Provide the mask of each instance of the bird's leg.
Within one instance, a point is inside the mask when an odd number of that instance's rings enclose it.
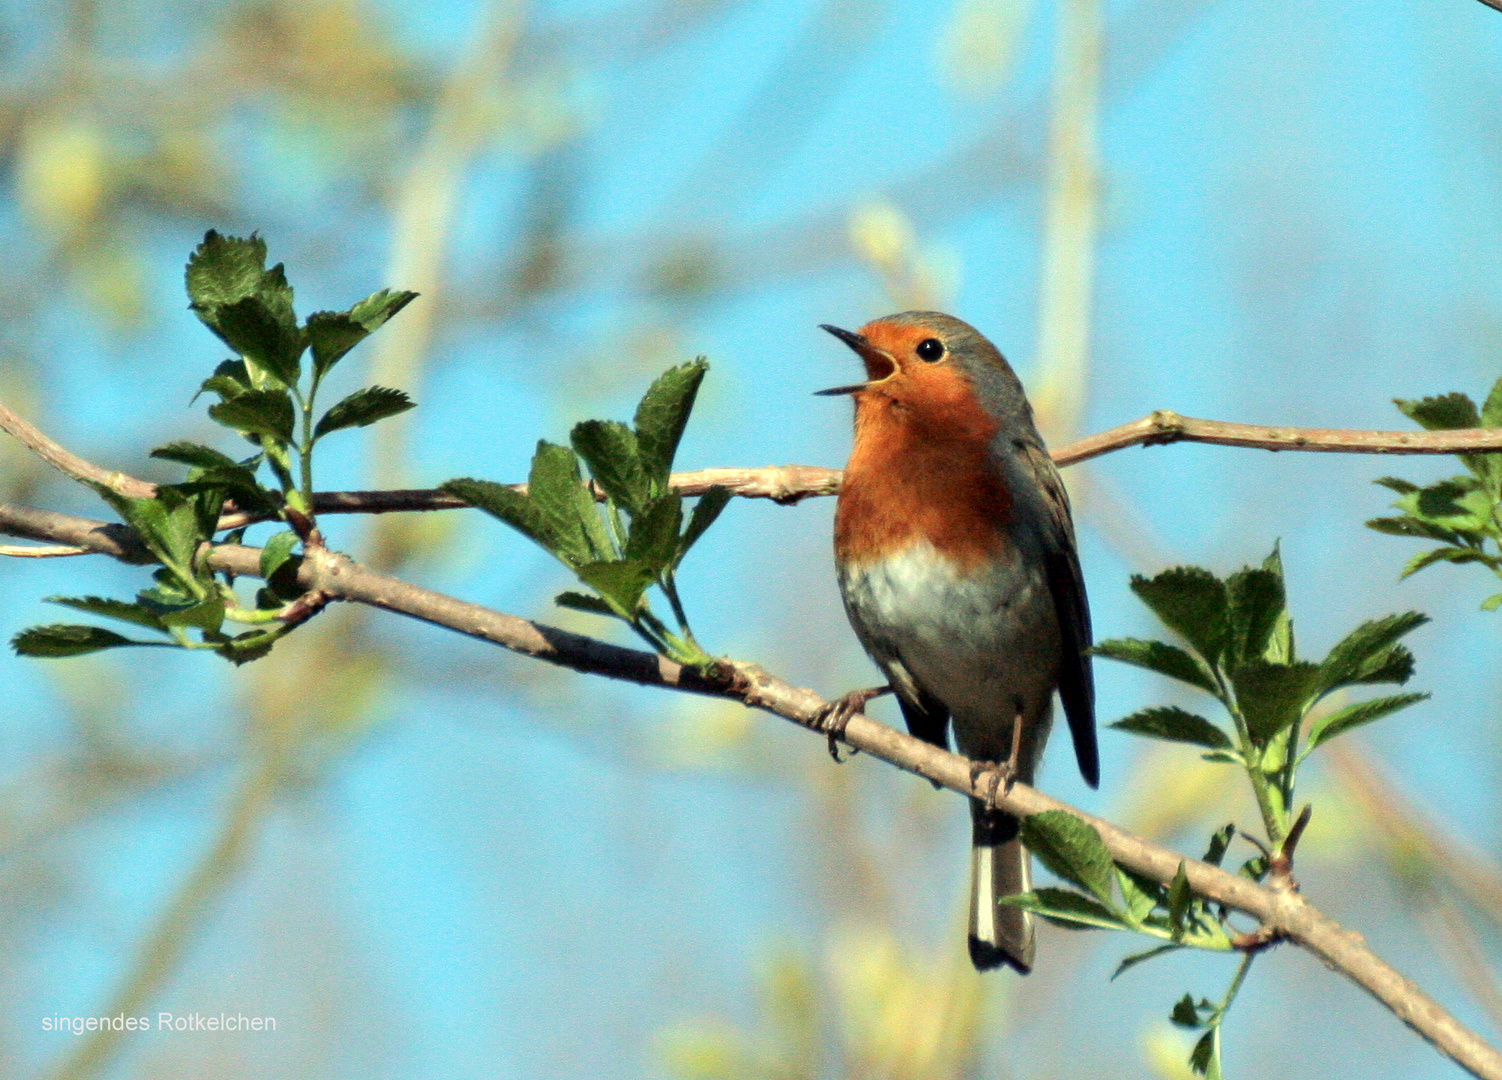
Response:
[[[995,811],[998,794],[1009,794],[1020,773],[1020,752],[1023,730],[1023,713],[1020,702],[1014,718],[1009,756],[1005,762],[995,763],[980,761],[971,762],[971,786],[976,787],[982,773],[990,773],[990,778],[985,803],[988,810]]]
[[[830,703],[825,707],[817,718],[818,725],[828,736],[829,753],[836,763],[842,763],[838,748],[837,741],[843,738],[846,727],[851,717],[861,712],[870,700],[891,692],[893,688],[889,685],[851,691]]]

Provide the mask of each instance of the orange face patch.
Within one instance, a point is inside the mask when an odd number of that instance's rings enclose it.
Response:
[[[981,407],[967,376],[950,357],[929,363],[916,356],[917,343],[938,334],[921,326],[907,327],[878,321],[861,328],[873,352],[863,356],[871,384],[856,393],[856,436],[836,514],[836,558],[865,563],[924,539],[968,571],[993,559],[1007,542],[1004,527],[1011,519],[1011,497],[990,450],[998,425]]]

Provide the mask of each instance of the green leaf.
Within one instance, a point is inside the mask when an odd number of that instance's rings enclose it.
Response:
[[[1384,534],[1413,538],[1425,538],[1458,545],[1464,540],[1461,534],[1452,529],[1445,528],[1411,517],[1373,518],[1364,523],[1367,527]]]
[[[1502,566],[1502,559],[1471,548],[1453,547],[1442,547],[1415,555],[1405,566],[1400,575],[1400,580],[1405,579],[1420,570],[1441,561],[1459,564],[1480,562],[1495,570]]]
[[[1124,922],[1106,907],[1091,898],[1069,890],[1047,887],[1009,897],[1001,898],[1002,902],[1033,912],[1067,928],[1131,929]]]
[[[1419,489],[1418,485],[1401,478],[1386,476],[1373,481],[1374,484],[1386,487],[1400,494],[1407,494],[1415,492]]]
[[[1427,693],[1406,693],[1353,704],[1322,717],[1311,724],[1305,755],[1323,743],[1354,728],[1371,722],[1428,699],[1431,695]]]
[[[1233,744],[1227,735],[1207,719],[1174,706],[1162,706],[1141,710],[1110,725],[1112,728],[1159,739],[1194,744],[1213,750],[1231,748]]]
[[[1117,884],[1121,891],[1125,904],[1127,921],[1134,926],[1139,925],[1165,897],[1162,885],[1157,882],[1121,867],[1117,866]]]
[[[366,332],[373,333],[417,297],[418,293],[405,290],[381,289],[355,304],[349,311],[350,317],[365,328]]]
[[[513,527],[555,555],[558,541],[547,520],[530,497],[511,487],[490,481],[467,478],[456,478],[441,484],[439,488]]]
[[[1168,907],[1169,923],[1176,941],[1181,941],[1187,931],[1187,919],[1194,896],[1187,880],[1185,865],[1182,860],[1168,889]]]
[[[655,576],[672,566],[678,552],[682,516],[681,497],[674,492],[652,501],[640,516],[633,516],[626,548],[626,557],[652,570]]]
[[[1184,946],[1173,943],[1167,943],[1123,958],[1110,978],[1114,980],[1126,971],[1142,963],[1163,955],[1182,949]]]
[[[187,291],[194,309],[209,309],[234,302],[257,293],[264,277],[267,252],[265,241],[255,234],[248,238],[226,237],[211,229],[190,257],[186,269]]]
[[[234,469],[243,468],[239,462],[216,450],[204,445],[188,441],[176,441],[151,449],[149,457],[175,461],[195,468],[204,469],[225,468]]]
[[[615,421],[590,420],[575,425],[571,433],[571,444],[576,453],[587,463],[592,477],[611,499],[635,516],[645,507],[650,498],[648,480],[641,463],[636,436],[626,425]]]
[[[45,599],[49,602],[58,604],[89,613],[116,619],[159,631],[165,631],[165,627],[156,614],[143,606],[113,599],[93,596],[75,597],[52,596]]]
[[[701,382],[708,368],[708,362],[702,356],[694,361],[669,369],[652,384],[638,406],[633,420],[643,470],[650,484],[652,495],[660,495],[668,491],[668,481],[678,445],[692,409]]]
[[[1184,650],[1161,641],[1124,638],[1098,642],[1090,652],[1094,654],[1141,667],[1197,687],[1216,695],[1218,690],[1210,673],[1201,661]]]
[[[216,633],[223,624],[225,612],[225,601],[216,595],[185,606],[170,608],[164,607],[157,610],[158,617],[166,627],[192,627]]]
[[[1449,430],[1478,427],[1482,425],[1476,407],[1469,397],[1461,393],[1453,393],[1445,395],[1415,400],[1394,399],[1394,403],[1405,416],[1429,430]]]
[[[1502,606],[1502,593],[1498,593],[1484,600],[1480,606],[1480,610],[1491,612],[1497,610],[1499,606]]]
[[[214,374],[203,382],[194,396],[193,401],[203,392],[215,392],[223,401],[253,389],[248,371],[242,359],[223,360],[217,367]]]
[[[1489,428],[1502,427],[1502,378],[1499,378],[1493,385],[1480,412],[1480,425]]]
[[[1234,823],[1229,823],[1213,834],[1205,855],[1202,861],[1215,866],[1220,866],[1231,841],[1235,834],[1235,827]]]
[[[249,296],[233,303],[216,307],[207,312],[199,312],[200,316],[228,346],[245,359],[254,381],[255,366],[270,374],[284,387],[296,385],[300,375],[300,357],[304,347],[302,336],[288,308],[285,316],[269,306],[261,296]]]
[[[613,616],[617,613],[606,601],[599,597],[571,591],[566,591],[555,596],[555,603],[562,607],[608,616]]]
[[[199,544],[210,538],[212,525],[202,521],[203,504],[187,495],[175,485],[159,485],[155,498],[142,499],[125,497],[102,485],[96,485],[96,490],[137,532],[146,546],[171,570],[185,579],[195,577],[195,558]]]
[[[1300,719],[1307,704],[1317,694],[1321,669],[1312,663],[1272,664],[1265,662],[1248,662],[1237,668],[1232,678],[1238,705],[1255,743],[1262,745]]]
[[[699,497],[689,519],[688,524],[682,535],[674,565],[680,562],[699,539],[716,520],[731,499],[731,492],[726,488],[714,485]]]
[[[1191,1068],[1195,1073],[1205,1076],[1207,1080],[1222,1080],[1222,1072],[1220,1048],[1220,1024],[1216,1023],[1204,1033],[1193,1048],[1189,1061]]]
[[[1095,828],[1067,811],[1046,811],[1023,818],[1021,825],[1022,842],[1056,875],[1088,891],[1109,908],[1112,904],[1112,882],[1114,862]]]
[[[1412,656],[1394,644],[1412,630],[1428,622],[1428,616],[1411,611],[1366,622],[1353,631],[1334,647],[1320,666],[1318,687],[1321,694],[1341,686],[1377,682],[1405,682],[1412,669]]]
[[[1394,503],[1395,508],[1405,511],[1411,521],[1423,524],[1434,530],[1474,538],[1488,532],[1493,504],[1491,497],[1469,477],[1457,476],[1404,495]]]
[[[371,386],[354,392],[331,407],[317,423],[314,430],[315,441],[334,431],[357,426],[362,427],[407,411],[416,405],[402,390],[378,386]]]
[[[640,607],[642,595],[656,578],[651,568],[626,560],[596,562],[580,566],[575,570],[581,580],[597,590],[617,615],[627,619],[633,619]]]
[[[1228,602],[1225,584],[1208,571],[1198,567],[1178,567],[1166,571],[1150,579],[1133,575],[1130,586],[1167,626],[1188,641],[1203,658],[1212,664],[1219,660],[1225,641]]]
[[[46,658],[56,658],[82,655],[114,647],[134,645],[166,645],[170,643],[132,640],[102,628],[75,624],[54,624],[28,628],[15,635],[11,643],[17,655]]]
[[[294,412],[290,394],[282,389],[249,391],[211,406],[208,411],[211,417],[223,425],[243,433],[273,437],[285,443],[291,442],[293,435]]]
[[[267,540],[262,548],[259,561],[262,578],[269,580],[286,563],[299,539],[295,533],[289,530],[285,530],[276,533]]]
[[[553,553],[574,567],[593,562],[608,561],[613,553],[605,533],[593,498],[583,481],[577,458],[572,449],[543,441],[538,443],[529,475],[529,496],[556,542]]]
[[[1287,616],[1282,575],[1268,569],[1246,568],[1232,575],[1226,582],[1228,607],[1229,653],[1232,664],[1264,659],[1280,620]]]
[[[315,380],[321,380],[340,359],[416,297],[417,293],[383,289],[359,302],[348,312],[317,312],[309,316],[306,325],[309,341],[312,347]]]
[[[1196,1004],[1191,994],[1187,993],[1175,1003],[1169,1018],[1172,1023],[1178,1026],[1190,1029],[1198,1029],[1204,1025],[1201,1016],[1201,1005]],[[1203,1006],[1210,1004],[1202,1000]]]

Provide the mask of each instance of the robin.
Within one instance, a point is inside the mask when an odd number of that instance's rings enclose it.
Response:
[[[865,365],[867,381],[819,392],[854,398],[856,435],[836,510],[834,543],[839,584],[847,614],[861,644],[890,681],[888,687],[850,692],[831,706],[827,728],[835,733],[874,696],[895,691],[911,734],[947,750],[951,724],[958,751],[994,773],[994,783],[1031,782],[1050,730],[1053,692],[1059,691],[1082,775],[1092,787],[1098,784],[1098,755],[1094,727],[1090,619],[1065,487],[1039,435],[1019,379],[994,345],[967,323],[939,312],[910,311],[875,320],[856,332],[821,326],[856,352]],[[1024,975],[1032,968],[1035,946],[1032,915],[999,899],[1030,890],[1030,856],[1019,840],[1019,820],[982,800],[972,800],[973,843],[968,945],[973,964],[982,971],[1006,964]]]

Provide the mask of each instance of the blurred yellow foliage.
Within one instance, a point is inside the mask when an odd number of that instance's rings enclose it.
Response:
[[[946,28],[938,43],[936,59],[941,79],[955,90],[978,96],[996,91],[1004,85],[1012,70],[1018,45],[1030,13],[1029,0],[957,0]]]
[[[67,239],[92,224],[106,197],[109,178],[104,133],[92,119],[71,109],[40,114],[26,124],[21,134],[17,170],[20,203],[35,222],[48,231]]]

